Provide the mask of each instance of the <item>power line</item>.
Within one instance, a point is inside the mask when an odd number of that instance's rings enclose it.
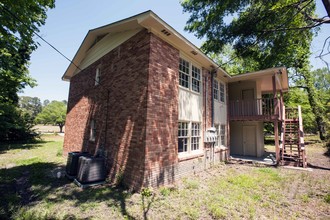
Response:
[[[32,29],[27,25],[18,17],[13,13],[6,7],[5,8],[4,4],[0,3],[0,6],[10,15],[17,20],[23,25],[33,32],[33,33],[48,45],[58,53],[72,64],[77,68],[80,70],[81,70],[73,61],[66,56],[59,50],[54,46],[46,40],[40,35],[35,31]]]

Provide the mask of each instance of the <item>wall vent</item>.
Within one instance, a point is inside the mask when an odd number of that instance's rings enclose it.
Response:
[[[197,52],[193,50],[193,51],[190,52],[194,55],[197,55],[198,53]]]
[[[168,32],[168,31],[164,29],[161,31],[164,35],[169,36],[172,34]]]

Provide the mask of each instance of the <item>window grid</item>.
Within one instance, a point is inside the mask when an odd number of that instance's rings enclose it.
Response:
[[[220,144],[224,146],[226,145],[225,142],[226,128],[226,126],[225,125],[221,125],[220,128]]]
[[[200,69],[192,65],[192,90],[199,93],[200,91],[200,79],[201,81],[200,73]]]
[[[222,83],[220,83],[220,100],[221,102],[225,102],[225,85]]]
[[[219,125],[217,124],[215,125],[216,131],[216,140],[214,146],[217,147],[219,146],[219,135],[220,137],[219,129]]]
[[[215,100],[219,100],[219,84],[217,80],[215,79],[214,78],[213,85],[213,97]]]
[[[186,122],[179,122],[178,125],[178,152],[187,152],[188,150],[188,123]]]
[[[179,84],[184,87],[187,88],[191,87],[190,86],[189,83],[190,79],[189,72],[189,62],[184,60],[180,58],[179,71]]]
[[[192,133],[191,142],[191,149],[192,151],[197,150],[199,150],[200,136],[200,124],[198,123],[192,123],[192,127],[191,129]]]

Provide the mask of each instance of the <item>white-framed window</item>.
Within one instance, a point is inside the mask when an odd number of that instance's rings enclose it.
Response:
[[[221,102],[225,102],[225,85],[224,84],[220,82],[220,100]]]
[[[199,150],[200,148],[200,142],[201,136],[200,127],[200,123],[191,123],[192,127],[191,125],[191,151]]]
[[[191,153],[191,152],[200,150],[201,138],[201,123],[195,122],[179,122],[178,125],[178,153]]]
[[[200,89],[201,79],[200,69],[196,67],[193,64],[192,67],[192,90],[196,92],[200,93]]]
[[[215,79],[214,78],[213,85],[213,97],[214,99],[219,101],[219,84],[217,80]]]
[[[96,69],[95,80],[95,86],[100,84],[101,76],[100,68],[98,68]]]
[[[214,146],[217,147],[219,146],[219,135],[220,137],[219,126],[220,128],[219,124],[215,124],[214,126],[216,129],[216,140]]]
[[[189,69],[190,63],[187,61],[181,58],[180,57],[179,72],[179,85],[184,86],[182,87],[189,88],[190,86],[190,78]]]
[[[182,58],[180,58],[179,65],[179,85],[192,91],[199,93],[201,92],[201,69],[197,67],[190,62]]]
[[[220,138],[220,145],[226,146],[226,125],[222,124],[221,126],[220,124],[220,133],[219,138],[220,136],[219,140]]]
[[[92,119],[90,122],[90,139],[88,140],[92,141],[95,141],[96,135],[96,127],[95,120]]]
[[[187,152],[188,150],[188,137],[189,139],[188,132],[188,122],[179,122],[178,125],[178,152]]]

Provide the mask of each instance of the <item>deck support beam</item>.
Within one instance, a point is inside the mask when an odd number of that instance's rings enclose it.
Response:
[[[279,164],[280,158],[280,154],[279,137],[279,133],[278,122],[279,122],[277,118],[274,121],[274,135],[275,145],[276,159],[276,163]],[[279,114],[279,112],[277,96],[276,82],[276,78],[275,73],[272,77],[273,95],[274,101],[275,115],[278,114]]]

